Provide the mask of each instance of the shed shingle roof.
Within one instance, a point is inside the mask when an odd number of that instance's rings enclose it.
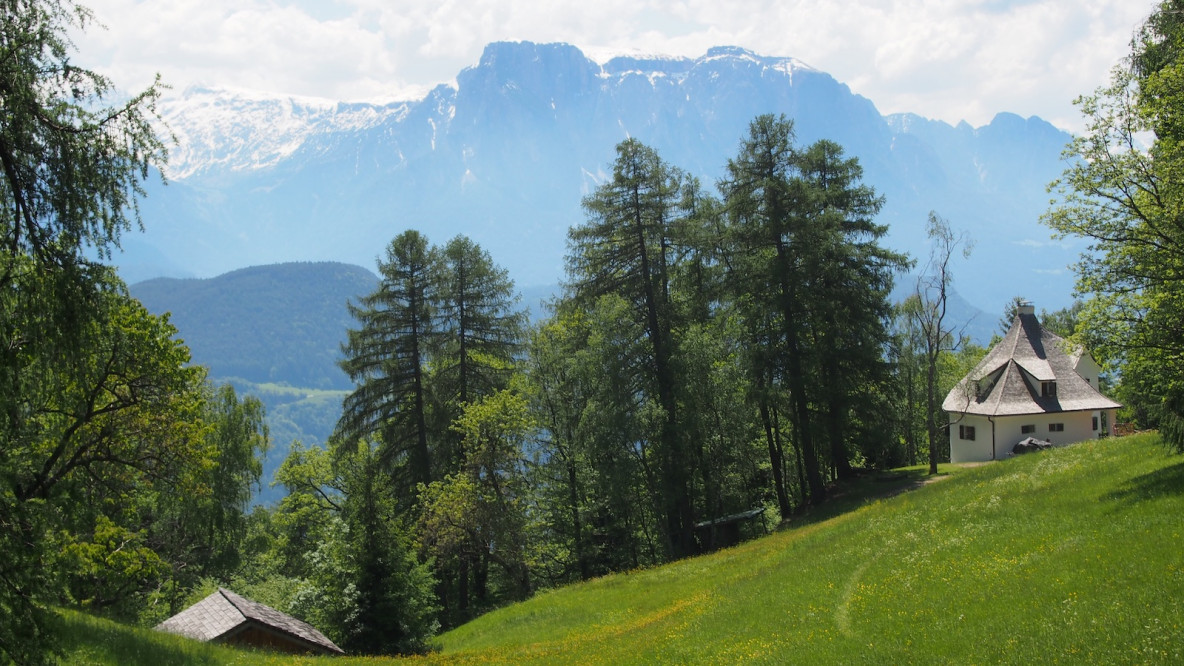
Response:
[[[1017,314],[1006,336],[992,348],[980,363],[950,391],[943,403],[943,409],[948,412],[995,416],[1102,410],[1118,408],[1120,404],[1104,396],[1075,370],[1084,351],[1041,326],[1035,315],[1021,312]],[[1045,396],[1038,391],[1041,382],[1056,382],[1055,395]]]
[[[339,653],[344,652],[311,625],[267,606],[247,599],[220,587],[216,592],[156,626],[157,630],[178,634],[203,641],[215,641],[235,632],[246,625],[256,623],[324,651]]]

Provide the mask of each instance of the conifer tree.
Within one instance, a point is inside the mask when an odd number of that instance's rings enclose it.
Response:
[[[655,151],[632,138],[618,145],[612,179],[583,201],[588,222],[569,231],[568,285],[575,301],[587,307],[603,296],[616,295],[628,303],[645,336],[645,344],[637,349],[644,355],[633,362],[634,382],[645,398],[653,401],[660,413],[655,435],[658,483],[668,552],[677,558],[694,552],[692,491],[685,437],[679,426],[674,310],[671,300],[671,272],[674,226],[685,212],[681,207],[684,173],[664,163]]]
[[[438,396],[448,405],[449,424],[462,412],[463,406],[505,387],[524,336],[525,315],[517,307],[517,294],[506,270],[496,265],[488,253],[466,236],[456,236],[441,251],[434,275],[437,286],[437,330],[433,361]]]
[[[419,232],[410,229],[392,240],[378,266],[381,277],[379,288],[348,308],[359,324],[359,328],[348,331],[348,340],[342,347],[344,358],[340,365],[358,386],[345,400],[337,429],[337,437],[351,441],[379,437],[382,443],[380,457],[387,469],[398,477],[401,497],[408,503],[413,496],[415,485],[433,480],[434,464],[429,433],[427,396],[428,382],[426,366],[434,328],[433,316],[438,306],[439,288],[433,283],[438,255]]]
[[[794,441],[801,456],[809,501],[820,501],[825,493],[810,405],[811,396],[808,388],[809,316],[808,305],[809,262],[820,248],[812,243],[810,221],[807,215],[810,193],[800,179],[792,122],[785,118],[765,114],[750,123],[748,137],[742,141],[739,155],[728,163],[728,175],[721,184],[729,222],[733,267],[734,293],[748,300],[750,322],[763,321],[762,312],[775,313],[776,355],[768,360],[776,364],[778,379],[783,380],[789,399]]]

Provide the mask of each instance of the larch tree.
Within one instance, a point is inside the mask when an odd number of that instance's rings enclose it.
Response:
[[[427,363],[435,326],[433,316],[438,306],[439,290],[434,281],[438,255],[419,232],[410,229],[392,240],[378,266],[381,277],[378,289],[348,307],[360,327],[348,331],[348,340],[342,346],[341,366],[357,386],[346,399],[337,428],[337,437],[351,441],[379,436],[382,443],[379,457],[398,483],[400,496],[408,505],[413,498],[416,485],[433,481],[434,464],[429,433]]]
[[[189,381],[177,366],[155,373],[154,363],[168,364],[176,351],[154,337],[163,324],[132,308],[111,272],[87,258],[109,256],[123,233],[139,223],[135,203],[152,168],[163,163],[166,151],[153,126],[159,83],[115,105],[112,81],[71,62],[70,32],[90,27],[91,14],[68,0],[15,0],[4,3],[0,32],[0,258],[0,480],[0,655],[19,662],[45,660],[52,641],[43,604],[53,574],[47,563],[45,531],[52,530],[71,499],[65,487],[79,484],[100,465],[96,451],[107,445],[120,446],[121,431],[99,426],[132,425],[133,411],[140,427],[165,426],[165,412],[150,418],[149,411],[170,399],[152,384]],[[137,476],[150,468],[149,458],[183,457],[173,436],[154,441],[137,438],[131,446],[146,445],[140,455],[103,458],[108,468]],[[101,371],[100,357],[144,370],[144,384],[132,385]],[[75,389],[71,397],[50,395],[51,382]],[[132,359],[129,353],[163,353],[157,358]],[[121,392],[110,394],[103,389],[120,381]],[[114,312],[123,318],[116,323],[102,321]],[[121,407],[108,409],[108,399]]]
[[[518,297],[506,270],[494,263],[488,252],[465,236],[456,236],[440,250],[440,261],[436,264],[434,278],[437,287],[436,326],[432,362],[439,412],[447,420],[440,426],[446,429],[463,412],[464,406],[505,387],[512,373],[516,356],[520,352],[524,337],[525,315],[518,307]],[[463,452],[455,438],[448,459],[447,470],[455,470],[464,460]]]
[[[863,172],[856,159],[845,157],[839,145],[823,139],[801,151],[797,161],[808,196],[803,205],[807,217],[805,233],[811,252],[802,254],[808,281],[805,292],[817,380],[822,388],[816,392],[829,445],[828,464],[840,479],[851,476],[852,440],[856,420],[851,406],[859,403],[862,411],[869,413],[877,408],[878,386],[886,384],[890,372],[884,358],[891,315],[890,294],[896,274],[911,265],[907,257],[882,247],[879,242],[888,230],[874,220],[884,202],[871,187],[861,182]],[[882,436],[878,430],[870,435]]]
[[[793,438],[802,458],[809,501],[818,502],[826,495],[811,413],[808,382],[808,316],[806,294],[808,278],[805,262],[814,248],[809,241],[809,227],[806,216],[808,190],[800,179],[792,122],[783,117],[765,115],[753,120],[736,158],[728,161],[727,174],[720,185],[728,218],[732,263],[732,291],[748,302],[748,317],[755,337],[768,332],[758,325],[766,320],[763,313],[774,313],[776,356],[770,359],[777,369],[776,379],[783,380],[790,403],[789,412],[793,429]]]
[[[668,553],[676,558],[694,553],[694,515],[685,442],[679,427],[674,310],[671,301],[671,263],[673,227],[681,215],[683,173],[665,163],[654,150],[632,138],[618,144],[612,178],[583,201],[588,220],[569,231],[568,288],[576,301],[588,306],[604,295],[617,295],[629,303],[636,321],[643,327],[645,338],[643,357],[636,360],[634,371],[639,373],[638,386],[659,411],[655,437],[659,487]]]

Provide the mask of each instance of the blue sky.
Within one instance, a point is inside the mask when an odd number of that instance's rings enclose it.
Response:
[[[191,85],[221,86],[352,101],[412,98],[477,62],[485,44],[497,40],[564,41],[596,54],[636,51],[695,57],[715,45],[739,45],[765,55],[792,56],[828,73],[870,99],[885,113],[908,111],[954,123],[986,124],[999,111],[1038,115],[1065,129],[1078,130],[1082,122],[1071,100],[1105,83],[1110,68],[1128,52],[1131,34],[1157,3],[1149,0],[581,0],[90,0],[85,2],[107,30],[93,29],[78,38],[78,63],[107,73],[128,90],[144,86],[157,71],[178,92]]]

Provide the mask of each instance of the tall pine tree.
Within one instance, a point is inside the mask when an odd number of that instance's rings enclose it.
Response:
[[[433,328],[433,310],[438,307],[439,288],[434,284],[437,256],[418,231],[408,230],[392,240],[386,251],[386,258],[378,263],[381,280],[377,290],[348,307],[360,327],[349,331],[341,366],[358,387],[346,398],[337,428],[338,437],[353,441],[378,436],[382,442],[380,458],[387,469],[399,478],[399,493],[406,503],[413,497],[416,484],[430,482],[433,478],[433,457],[429,441],[426,364]]]
[[[643,327],[645,338],[643,355],[634,365],[636,387],[660,410],[655,438],[657,446],[657,472],[668,553],[678,558],[694,552],[694,517],[686,442],[679,423],[674,310],[671,301],[670,267],[675,223],[686,213],[682,208],[682,172],[666,164],[654,150],[631,138],[618,145],[612,178],[582,202],[589,219],[569,232],[568,285],[575,300],[586,305],[609,293],[621,297],[631,306],[636,322]]]

